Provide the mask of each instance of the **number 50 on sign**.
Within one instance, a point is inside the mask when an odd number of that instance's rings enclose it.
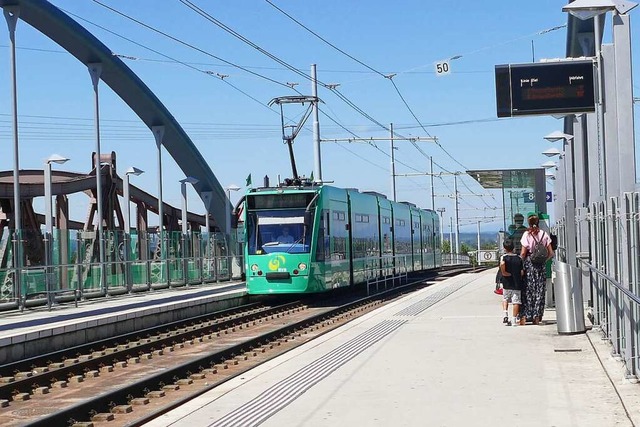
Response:
[[[450,74],[450,64],[448,60],[443,60],[445,61],[440,61],[435,63],[435,72],[437,76],[447,75]]]

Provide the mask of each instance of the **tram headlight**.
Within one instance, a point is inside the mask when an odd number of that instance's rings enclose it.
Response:
[[[306,263],[302,263],[302,262],[298,264],[298,269],[301,271],[305,271],[307,267]]]
[[[260,267],[256,264],[252,264],[251,267],[251,271],[256,272],[259,268]]]

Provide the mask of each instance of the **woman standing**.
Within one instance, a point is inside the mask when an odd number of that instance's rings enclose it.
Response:
[[[532,320],[533,324],[539,324],[542,318],[544,312],[546,288],[546,261],[553,257],[553,250],[551,244],[551,238],[544,230],[539,229],[539,217],[533,213],[528,216],[528,221],[529,227],[524,233],[521,239],[522,248],[521,251],[521,257],[524,261],[524,265],[526,274],[526,279],[524,308],[521,312],[520,324],[524,325],[528,319]],[[539,255],[532,257],[533,252],[540,252],[535,248],[541,245],[546,249],[546,258],[543,257],[544,262],[534,262],[533,258],[539,258]]]

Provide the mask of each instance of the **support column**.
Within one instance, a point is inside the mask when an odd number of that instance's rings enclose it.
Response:
[[[56,224],[56,229],[58,230],[59,246],[59,264],[65,265],[70,263],[69,254],[69,208],[68,197],[63,194],[56,195],[56,212],[55,216]],[[61,289],[66,289],[70,288],[68,268],[63,267],[60,275],[61,285]],[[78,257],[79,255],[79,248],[78,250]]]
[[[620,197],[619,161],[617,108],[616,78],[615,67],[614,46],[610,44],[604,44],[602,47],[602,63],[603,69],[602,76],[604,80],[603,89],[604,106],[606,106],[604,113],[604,130],[603,128],[605,152],[606,152],[605,165],[606,170],[610,172],[605,177],[607,193],[608,197]]]
[[[163,230],[164,219],[163,196],[162,167],[162,142],[165,130],[164,126],[152,126],[152,132],[154,136],[157,148],[157,163],[158,173],[157,177],[158,191],[158,238],[160,239],[161,251],[161,260],[165,259],[166,255],[166,247],[164,239]]]
[[[13,155],[13,165],[14,209],[13,259],[15,271],[14,278],[14,294],[17,300],[21,302],[22,296],[22,291],[21,280],[23,257],[21,208],[20,201],[21,201],[19,179],[19,150],[17,96],[16,52],[15,39],[15,33],[20,11],[19,6],[5,6],[3,12],[8,26],[10,43],[11,59],[12,108],[12,124],[14,148]]]
[[[615,62],[617,114],[617,125],[620,189],[622,193],[635,191],[636,174],[635,169],[635,156],[633,101],[633,90],[631,70],[630,16],[614,14],[613,19],[613,28],[615,55]]]
[[[96,158],[95,162],[96,182],[97,213],[98,219],[98,232],[97,236],[99,249],[99,256],[101,276],[101,283],[102,291],[106,293],[107,289],[104,241],[104,236],[103,221],[104,217],[103,208],[103,199],[101,169],[100,124],[99,105],[99,83],[102,70],[102,63],[93,63],[88,65],[88,70],[91,77],[94,93],[95,115],[95,146]]]
[[[314,152],[314,180],[322,182],[321,153],[319,119],[319,101],[317,93],[317,81],[316,64],[311,64],[312,90],[312,96],[316,98],[316,100],[313,105],[313,115],[314,119],[313,126]]]

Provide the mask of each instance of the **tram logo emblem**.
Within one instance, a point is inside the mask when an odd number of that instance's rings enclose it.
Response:
[[[277,255],[269,261],[268,266],[269,270],[274,271],[275,271],[279,270],[282,265],[283,268],[286,263],[286,258],[282,255]]]

